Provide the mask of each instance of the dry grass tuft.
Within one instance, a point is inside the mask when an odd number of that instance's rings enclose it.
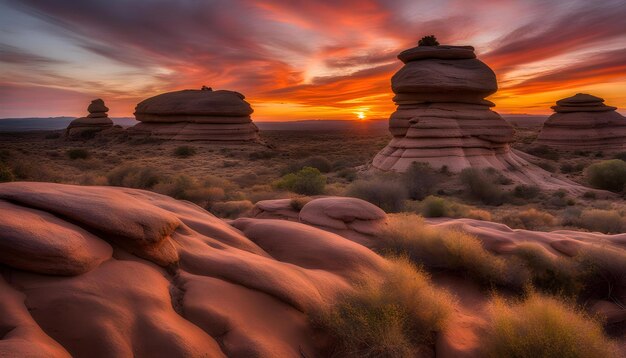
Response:
[[[604,335],[600,324],[585,314],[576,307],[562,300],[537,294],[531,293],[527,299],[522,302],[512,303],[499,298],[494,299],[491,308],[491,323],[484,334],[483,353],[485,357],[561,357],[565,358],[602,357],[617,357],[617,352],[613,343]]]
[[[414,266],[405,258],[390,259],[391,264],[383,282],[368,282],[357,288],[357,290],[342,297],[338,303],[327,310],[312,315],[313,325],[327,333],[332,342],[326,355],[337,357],[413,357],[423,354],[434,342],[437,334],[445,329],[448,319],[454,308],[454,299],[445,291],[435,288],[431,283],[428,275]]]
[[[450,271],[466,274],[481,283],[489,285],[500,285],[521,288],[527,279],[528,274],[525,268],[516,262],[508,262],[504,259],[493,254],[484,249],[480,240],[473,236],[460,231],[437,228],[426,225],[421,217],[414,215],[399,215],[390,218],[388,225],[381,235],[382,250],[397,254],[405,254],[417,264],[433,270]]]

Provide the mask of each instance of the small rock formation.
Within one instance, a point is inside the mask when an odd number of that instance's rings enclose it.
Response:
[[[472,46],[443,46],[420,46],[403,51],[397,57],[406,64],[391,78],[392,90],[396,94],[393,100],[399,106],[389,119],[389,128],[394,138],[374,159],[373,164],[375,168],[404,172],[414,161],[428,163],[435,169],[446,165],[450,171],[457,172],[468,167],[496,167],[502,170],[517,160],[511,157],[509,144],[513,139],[513,128],[495,112],[488,109],[495,105],[483,98],[497,92],[497,82],[494,72],[476,57]]]
[[[140,134],[148,134],[154,137],[162,139],[188,141],[222,141],[235,142],[258,141],[258,129],[252,121],[250,116],[253,110],[242,94],[233,91],[221,90],[214,91],[209,87],[204,86],[199,90],[186,90],[164,93],[147,99],[136,105],[135,114],[136,119],[141,122],[130,129],[131,133]]]
[[[557,149],[568,150],[598,150],[609,151],[626,149],[626,118],[616,112],[616,107],[608,106],[603,103],[604,99],[588,94],[579,93],[574,96],[562,99],[556,102],[556,106],[551,107],[556,112],[548,118],[536,140],[536,144],[549,146]]]
[[[94,133],[113,127],[113,122],[108,116],[106,112],[108,112],[109,108],[105,106],[103,99],[94,99],[88,107],[89,114],[85,117],[78,118],[72,121],[68,126],[65,133],[66,137],[73,138],[85,138]]]

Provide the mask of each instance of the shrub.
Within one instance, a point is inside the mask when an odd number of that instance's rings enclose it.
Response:
[[[620,152],[615,154],[613,158],[616,159],[618,159],[626,162],[626,151],[622,152]]]
[[[308,158],[301,162],[301,168],[308,167],[314,168],[318,170],[323,173],[327,173],[331,171],[333,167],[331,162],[327,158],[320,156],[314,156]]]
[[[313,199],[309,197],[299,197],[297,198],[292,198],[290,202],[290,207],[295,210],[299,212],[304,206],[305,205]]]
[[[539,244],[530,242],[522,242],[515,247],[512,253],[515,257],[521,260],[531,272],[532,280],[534,285],[542,290],[550,293],[575,297],[581,290],[583,286],[579,279],[579,275],[574,260],[560,256],[555,256],[551,254]]]
[[[536,147],[530,148],[527,152],[532,155],[543,158],[552,160],[557,161],[560,157],[559,153],[555,150],[545,145],[544,145]]]
[[[586,174],[588,182],[594,187],[601,189],[617,192],[622,191],[626,183],[626,162],[619,159],[612,159],[593,164],[587,168]]]
[[[252,152],[248,154],[249,159],[253,161],[263,159],[270,159],[276,156],[277,154],[276,152],[269,150],[261,150],[263,151],[258,151]]]
[[[161,179],[158,170],[151,167],[146,167],[130,165],[123,165],[112,170],[107,176],[109,185],[143,189],[150,189],[156,185]]]
[[[219,217],[224,218],[234,219],[242,216],[248,213],[253,208],[253,204],[247,200],[238,200],[240,201],[217,202],[210,206],[210,212]]]
[[[83,149],[70,149],[66,151],[66,155],[71,159],[73,160],[78,159],[86,159],[90,157],[90,153],[87,150]]]
[[[472,197],[479,200],[488,205],[499,205],[503,203],[504,199],[504,194],[501,188],[494,184],[492,179],[488,173],[475,168],[466,168],[461,173],[460,177],[461,181],[466,187]]]
[[[427,196],[422,202],[421,214],[426,217],[442,217],[451,216],[449,207],[448,202],[444,199],[439,197],[433,196]]]
[[[10,168],[1,164],[0,165],[0,182],[10,182],[15,180],[15,176]]]
[[[617,352],[612,342],[604,336],[601,325],[589,317],[576,307],[559,299],[532,293],[525,301],[513,303],[497,298],[491,303],[491,320],[483,337],[483,355],[487,357],[617,357]]]
[[[352,183],[349,187],[346,194],[347,196],[359,198],[367,201],[381,208],[387,212],[396,212],[401,211],[404,207],[404,202],[407,198],[407,192],[405,187],[398,180],[386,180],[382,178],[376,178],[367,180],[358,180]]]
[[[588,245],[582,250],[574,258],[577,264],[577,270],[586,293],[591,297],[619,301],[620,297],[614,297],[616,292],[615,288],[621,286],[626,280],[626,250],[618,248],[601,245]]]
[[[540,211],[534,208],[531,208],[524,211],[507,215],[502,218],[502,222],[510,227],[531,230],[550,228],[555,225],[556,221],[555,217],[549,213]]]
[[[310,167],[306,167],[295,173],[291,173],[284,176],[278,181],[276,182],[275,186],[280,189],[284,189],[305,195],[318,195],[323,193],[326,184],[327,178],[321,174],[318,169]]]
[[[429,269],[451,271],[466,275],[481,283],[489,285],[494,284],[521,288],[526,279],[527,273],[524,268],[514,264],[508,263],[503,259],[492,254],[483,248],[481,241],[475,237],[460,231],[433,227],[426,225],[422,219],[414,215],[398,215],[390,218],[388,224],[382,232],[380,245],[382,250],[401,255],[406,254],[412,261]]]
[[[433,188],[437,180],[431,168],[428,164],[414,162],[403,175],[403,180],[408,191],[409,198],[415,200],[420,200],[433,192]]]
[[[337,173],[337,176],[345,179],[349,181],[350,182],[354,181],[357,177],[357,173],[355,169],[353,168],[342,168],[344,169],[340,169]]]
[[[188,146],[180,146],[176,148],[175,147],[174,153],[173,151],[174,156],[181,158],[186,158],[195,155],[197,151],[194,147]]]
[[[541,190],[538,186],[531,185],[533,186],[527,185],[519,185],[514,188],[513,195],[518,198],[528,199],[532,199],[536,197],[540,194]]]
[[[578,221],[578,226],[593,231],[595,231],[612,234],[622,233],[624,229],[626,229],[625,221],[617,211],[612,210],[590,209],[582,212]]]
[[[439,46],[439,43],[434,35],[429,35],[421,38],[418,42],[418,46]]]
[[[373,357],[410,357],[421,356],[424,352],[424,346],[433,346],[437,334],[445,329],[455,304],[453,298],[446,292],[434,287],[425,273],[416,268],[405,259],[391,259],[391,265],[381,284],[374,280],[365,282],[354,291],[342,296],[334,306],[311,314],[311,320],[314,327],[327,332],[330,339],[330,346],[324,356]]]

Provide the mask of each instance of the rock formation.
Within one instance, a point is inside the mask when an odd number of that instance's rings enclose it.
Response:
[[[392,89],[395,94],[394,101],[398,107],[389,119],[389,128],[394,138],[373,160],[374,167],[384,170],[405,171],[414,161],[427,163],[436,169],[446,165],[450,171],[457,172],[470,166],[506,168],[512,160],[509,144],[513,139],[513,128],[497,114],[489,109],[495,104],[483,98],[497,92],[496,76],[489,67],[476,58],[473,47],[467,46],[419,46],[400,53],[397,57],[406,64],[391,78]]]
[[[375,235],[388,218],[379,208],[358,199],[332,197],[311,200],[300,211],[300,222],[272,219],[242,218],[226,223],[193,204],[143,190],[111,187],[80,186],[31,182],[0,183],[0,357],[321,357],[329,337],[311,327],[308,314],[328,307],[367,280],[381,281],[385,276],[390,263],[367,248],[381,240]],[[626,234],[614,235],[571,231],[539,232],[511,229],[501,224],[467,219],[432,219],[429,224],[470,232],[478,238],[486,249],[497,255],[509,255],[519,244],[534,243],[550,257],[571,257],[594,246],[623,250]],[[462,301],[471,297],[451,319],[450,328],[434,343],[435,352],[452,352],[446,356],[466,356],[481,343],[479,336],[486,319],[482,307],[488,296],[464,277],[448,276],[442,271],[435,277]],[[626,321],[624,310],[611,300],[599,299],[588,302],[593,312],[602,313],[609,322],[619,325]],[[618,303],[626,298],[626,284],[614,286],[612,297]],[[364,235],[353,230],[367,231],[372,240],[354,243],[349,233]],[[305,220],[325,229],[304,225]]]
[[[545,145],[558,149],[567,150],[596,150],[609,151],[626,149],[626,118],[616,112],[617,108],[605,105],[603,99],[587,94],[579,93],[574,96],[562,99],[556,102],[556,106],[551,107],[556,112],[548,118],[536,140],[536,144]]]
[[[307,318],[306,312],[326,307],[368,277],[381,277],[387,265],[385,260],[365,247],[333,233],[300,223],[279,220],[237,219],[230,225],[193,204],[142,190],[108,187],[85,187],[59,184],[14,182],[0,184],[0,357],[127,357],[316,357],[320,349]]]
[[[135,114],[136,119],[141,122],[130,129],[133,134],[148,134],[156,138],[186,141],[224,141],[237,142],[258,140],[258,128],[253,124],[250,116],[253,110],[242,94],[233,91],[219,90],[215,91],[208,87],[204,86],[201,90],[185,90],[161,94],[147,99],[136,105]]]
[[[112,127],[113,123],[106,113],[109,109],[105,105],[103,99],[94,99],[88,107],[89,114],[85,117],[78,118],[72,121],[68,126],[65,133],[66,136],[72,138],[84,138],[95,132],[98,132]]]
[[[459,172],[468,167],[494,168],[518,184],[536,185],[547,190],[564,189],[577,194],[584,193],[585,188],[564,178],[559,178],[527,161],[525,154],[511,149],[514,131],[511,125],[489,108],[495,105],[484,98],[497,91],[497,82],[494,72],[485,64],[477,59],[472,46],[420,46],[403,51],[397,56],[405,65],[390,79],[397,109],[389,118],[389,129],[393,137],[389,144],[374,157],[372,164],[374,168],[385,171],[405,172],[413,162],[427,163],[434,169],[445,167],[452,172]]]

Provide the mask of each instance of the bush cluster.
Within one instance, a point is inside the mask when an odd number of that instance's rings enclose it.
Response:
[[[326,185],[327,179],[318,169],[310,167],[304,167],[304,168],[295,173],[290,173],[284,176],[275,183],[275,187],[295,192],[296,193],[306,195],[318,195],[323,193]]]
[[[619,159],[612,159],[593,164],[587,168],[586,172],[587,180],[593,187],[610,191],[617,192],[623,191],[626,184],[626,162]]]

